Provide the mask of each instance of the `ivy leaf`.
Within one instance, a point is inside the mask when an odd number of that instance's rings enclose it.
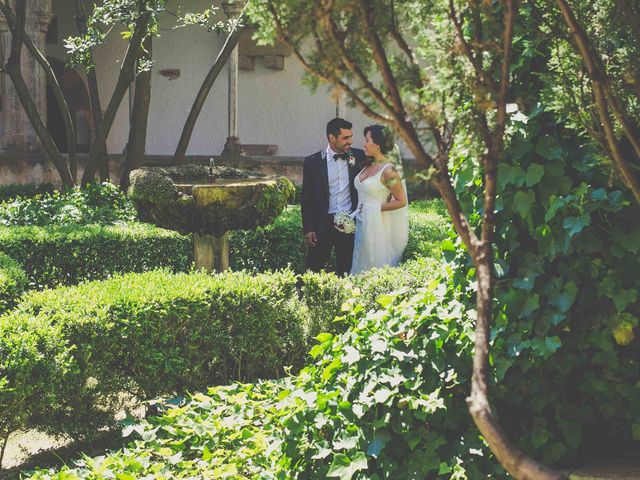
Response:
[[[531,190],[526,192],[522,191],[518,191],[515,195],[513,201],[513,207],[520,216],[521,218],[525,219],[529,216],[531,208],[535,202],[535,193]]]
[[[332,463],[327,474],[327,478],[338,478],[341,480],[350,480],[356,472],[367,469],[368,466],[365,454],[362,452],[358,452],[352,460],[347,456],[343,454],[338,454],[334,455]]]
[[[344,348],[344,353],[342,357],[342,362],[349,365],[354,363],[360,360],[361,356],[359,351],[350,345],[346,345]]]
[[[540,428],[534,430],[532,434],[531,439],[532,445],[536,448],[540,447],[546,443],[551,439],[551,434],[545,429]]]
[[[628,305],[634,303],[637,299],[637,290],[633,289],[616,289],[613,293],[611,297],[618,312],[624,311]]]
[[[589,225],[591,220],[588,215],[582,215],[578,217],[566,217],[563,222],[563,228],[568,231],[568,234],[570,238],[582,231],[585,227]]]
[[[567,282],[564,287],[563,291],[557,294],[551,298],[551,304],[560,310],[560,312],[564,313],[568,312],[568,311],[575,301],[578,290],[577,285],[573,282]]]
[[[549,135],[543,135],[538,141],[535,149],[536,153],[549,160],[558,160],[561,158],[563,150],[557,144],[557,140],[553,137]]]
[[[395,295],[387,294],[381,294],[383,295],[379,295],[376,299],[376,301],[381,307],[386,308],[392,303],[394,296]]]
[[[538,184],[544,175],[544,168],[541,164],[532,163],[527,169],[525,180],[526,186],[530,187]]]
[[[349,450],[353,449],[357,446],[358,438],[357,436],[351,436],[353,437],[339,438],[333,442],[333,446],[334,450]]]
[[[369,445],[367,450],[367,454],[375,458],[377,458],[380,453],[390,438],[388,434],[384,433],[378,433],[374,438]]]

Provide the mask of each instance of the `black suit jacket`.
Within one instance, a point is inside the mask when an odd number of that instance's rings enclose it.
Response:
[[[304,158],[303,181],[301,197],[301,208],[304,233],[313,232],[319,233],[324,232],[327,226],[327,221],[329,205],[329,194],[327,162],[324,150]],[[348,166],[352,210],[357,209],[358,197],[354,184],[355,177],[361,169],[365,159],[364,151],[357,149],[351,149],[351,153],[356,159],[355,166]]]

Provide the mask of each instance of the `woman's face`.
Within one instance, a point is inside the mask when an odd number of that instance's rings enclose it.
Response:
[[[375,143],[374,142],[371,135],[371,131],[368,131],[365,137],[364,147],[365,155],[371,157],[375,157],[380,151],[380,146]]]

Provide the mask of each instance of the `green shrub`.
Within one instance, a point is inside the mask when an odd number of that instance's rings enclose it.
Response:
[[[135,210],[129,199],[122,193],[118,187],[110,183],[92,184],[83,189],[75,188],[66,192],[55,192],[38,195],[31,198],[16,198],[10,201],[0,204],[0,225],[11,226],[39,226],[64,225],[109,224],[124,222],[130,222],[135,220]]]
[[[66,382],[71,372],[71,351],[61,333],[61,328],[28,314],[13,314],[0,316],[0,438],[6,438],[9,433],[26,428],[31,425],[39,425],[45,427],[57,421],[55,411],[60,411],[60,391],[67,388]],[[90,424],[90,416],[86,420]]]
[[[272,223],[264,227],[260,227],[253,231],[231,231],[230,236],[230,260],[231,268],[235,270],[245,269],[250,271],[257,272],[290,268],[299,273],[305,271],[306,247],[302,233],[300,210],[299,206],[288,206]]]
[[[8,309],[12,308],[17,300],[27,288],[28,283],[28,279],[24,271],[21,267],[18,262],[3,254],[0,254],[0,314]]]
[[[199,478],[211,475],[215,478],[291,478],[396,479],[503,478],[506,474],[493,460],[468,415],[465,402],[471,370],[473,316],[442,282],[435,281],[414,298],[384,298],[382,311],[366,313],[352,304],[344,320],[351,328],[336,336],[326,333],[318,336],[319,343],[310,351],[316,360],[297,375],[282,381],[211,388],[208,395],[195,394],[186,405],[169,409],[165,414],[145,421],[135,428],[135,440],[127,448],[99,458],[79,460],[75,469],[64,468],[60,473],[41,471],[32,476],[37,479],[92,478],[97,475],[122,478],[161,475],[166,478]]]
[[[0,335],[0,351],[8,360],[0,366],[0,405],[15,405],[11,414],[23,419],[17,425],[6,419],[0,429],[34,428],[58,434],[85,434],[112,423],[114,415],[131,396],[142,399],[202,388],[212,384],[279,376],[289,364],[300,366],[308,338],[306,308],[297,300],[295,276],[290,272],[253,276],[243,273],[230,273],[213,276],[202,274],[173,274],[163,270],[141,274],[130,274],[102,282],[89,282],[77,286],[28,293],[16,309],[2,317]],[[35,386],[24,383],[23,379],[43,363],[58,355],[68,360],[59,382],[54,378],[46,393],[52,405],[42,410],[40,396],[33,396]],[[46,336],[47,328],[64,348],[48,354],[48,345],[29,340],[33,353],[27,349],[22,359],[22,337]],[[52,360],[42,372],[58,368]],[[21,398],[22,404],[15,403],[14,398]]]
[[[421,258],[406,262],[398,267],[386,267],[343,278],[330,273],[322,273],[307,272],[301,276],[302,292],[302,297],[307,307],[312,314],[311,329],[313,337],[321,332],[328,332],[335,333],[346,329],[346,324],[334,322],[334,318],[341,314],[341,307],[348,300],[356,297],[358,302],[365,310],[376,309],[378,305],[377,300],[379,296],[394,292],[414,292],[427,285],[430,281],[441,273],[441,267],[437,260],[430,258]]]
[[[288,206],[282,214],[270,225],[251,231],[233,231],[230,236],[230,262],[233,270],[245,269],[256,272],[286,268],[291,268],[297,273],[303,273],[306,269],[306,254],[307,250],[302,233],[302,225],[299,206]],[[405,260],[421,257],[440,258],[440,244],[448,235],[450,224],[440,200],[411,202],[409,209],[409,241],[404,256]]]
[[[133,223],[128,225],[107,226],[95,225],[78,226],[22,227],[0,227],[0,251],[18,261],[28,276],[32,286],[40,288],[76,284],[82,281],[108,278],[117,273],[146,271],[161,267],[167,267],[177,271],[186,271],[191,267],[192,249],[190,238],[171,231],[161,229],[150,225]]]
[[[0,185],[0,202],[4,202],[12,200],[18,197],[33,197],[37,195],[50,194],[54,193],[54,186],[49,183],[36,184],[34,183],[29,183],[27,184],[16,184]]]

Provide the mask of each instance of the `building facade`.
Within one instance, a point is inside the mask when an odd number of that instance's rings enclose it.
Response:
[[[356,109],[350,108],[327,88],[322,86],[314,95],[302,84],[303,68],[284,45],[261,47],[252,42],[250,31],[245,31],[238,47],[238,70],[225,67],[212,89],[194,131],[187,155],[204,157],[220,155],[229,134],[229,115],[235,113],[239,140],[249,154],[274,159],[299,159],[325,146],[325,124],[337,114],[353,121],[357,147],[362,141],[361,130],[370,121]],[[160,36],[154,39],[153,54],[152,90],[146,151],[148,155],[168,157],[174,153],[183,126],[197,92],[224,42],[225,37],[196,26],[177,28],[177,17],[180,12],[200,11],[212,4],[210,0],[169,1],[160,21]],[[84,68],[67,68],[64,39],[77,33],[74,2],[67,0],[26,0],[28,8],[27,32],[51,62],[77,123],[79,150],[87,149],[92,137],[89,100]],[[0,83],[2,112],[0,130],[0,150],[5,168],[16,158],[30,158],[31,181],[47,180],[47,162],[38,153],[41,143],[30,126],[7,74],[2,72]],[[26,50],[23,54],[23,71],[49,129],[62,151],[66,148],[61,114],[48,91],[44,74]],[[119,72],[119,63],[126,51],[126,44],[117,31],[112,31],[105,44],[96,48],[94,52],[102,109],[108,104]],[[128,138],[130,114],[134,87],[122,102],[108,140],[108,153],[117,155],[123,152]],[[1,63],[6,63],[11,45],[11,35],[4,18],[0,16]],[[237,71],[237,91],[235,95],[228,79],[230,72]],[[9,175],[0,171],[0,181],[5,184]],[[225,18],[221,8],[217,14]],[[26,180],[19,175],[17,181]]]

